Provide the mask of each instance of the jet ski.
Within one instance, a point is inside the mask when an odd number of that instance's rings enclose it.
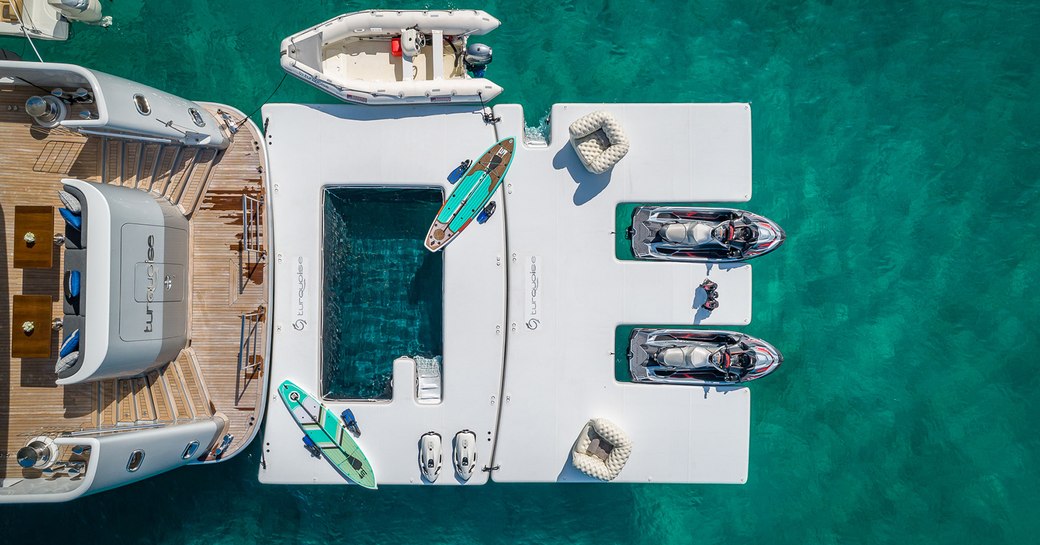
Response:
[[[423,475],[428,482],[432,483],[437,480],[442,464],[442,439],[440,434],[431,431],[424,434],[420,440],[418,462]]]
[[[767,218],[740,209],[654,206],[643,206],[635,209],[630,231],[634,256],[640,259],[703,262],[731,262],[742,261],[768,253],[781,245],[785,238],[785,233],[779,226]]]
[[[462,430],[456,434],[454,441],[454,463],[456,472],[459,478],[463,481],[467,481],[471,478],[476,462],[477,455],[476,448],[476,437],[475,433],[469,430]]]
[[[783,360],[782,355],[771,345],[759,339],[736,332],[721,331],[636,328],[631,335],[628,355],[631,377],[634,382],[664,383],[723,386],[739,384],[763,377],[778,368]]]

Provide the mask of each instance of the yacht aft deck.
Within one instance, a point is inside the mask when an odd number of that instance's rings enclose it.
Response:
[[[619,202],[742,202],[751,198],[750,109],[747,104],[601,105],[555,105],[550,143],[525,142],[518,147],[506,182],[495,197],[500,210],[484,225],[473,225],[445,250],[443,298],[443,402],[430,406],[416,403],[412,360],[398,359],[393,365],[393,401],[325,401],[334,412],[351,407],[364,433],[358,441],[373,466],[378,484],[423,484],[417,461],[419,436],[433,430],[443,437],[443,467],[437,485],[462,484],[452,469],[452,437],[466,428],[477,434],[477,472],[466,484],[481,484],[488,480],[544,482],[593,480],[570,467],[570,449],[589,418],[610,418],[631,436],[635,449],[616,481],[744,483],[747,477],[751,392],[746,388],[714,388],[617,382],[614,375],[615,329],[620,325],[744,325],[751,320],[751,265],[718,266],[690,263],[618,261],[615,257],[615,212]],[[271,377],[273,385],[287,379],[316,394],[321,392],[321,238],[321,189],[328,185],[438,187],[452,191],[444,176],[462,160],[474,157],[500,138],[524,136],[523,113],[518,105],[496,106],[497,125],[485,124],[479,112],[465,107],[387,107],[271,105],[265,107],[277,255],[274,274],[286,280],[276,283]],[[346,483],[326,461],[311,457],[300,441],[301,432],[274,392],[270,393],[260,480],[269,483]],[[616,116],[633,142],[631,152],[610,172],[597,177],[585,171],[567,141],[567,127],[577,116],[604,109]],[[703,315],[693,303],[697,286],[706,276],[719,284],[721,308]],[[300,318],[309,325],[301,329],[291,325]]]
[[[245,314],[259,319],[258,339],[263,339],[268,285],[263,265],[252,256],[244,269],[238,248],[243,235],[242,196],[262,197],[264,156],[258,129],[246,122],[227,150],[199,148],[82,135],[62,128],[45,129],[33,124],[23,109],[26,99],[37,91],[25,86],[0,85],[0,139],[5,143],[0,158],[0,240],[3,277],[0,287],[9,299],[0,307],[0,449],[6,455],[0,467],[0,483],[7,488],[41,477],[40,471],[19,468],[14,453],[36,435],[75,436],[153,429],[208,420],[218,413],[225,422],[224,432],[235,436],[224,452],[225,459],[247,444],[257,429],[265,389],[261,349],[254,361],[240,362],[239,338]],[[62,177],[128,187],[165,197],[191,221],[190,343],[172,363],[141,375],[56,387],[54,363],[61,332],[52,333],[48,357],[30,358],[11,357],[12,295],[29,294],[46,296],[51,317],[62,317],[61,276],[63,253],[48,240],[41,241],[53,251],[51,268],[17,268],[14,263],[12,238],[15,232],[16,206],[52,206],[53,233],[61,233],[65,225],[57,211]],[[90,463],[90,452],[77,455],[64,448],[60,459]],[[242,113],[224,107],[236,122],[242,120]],[[257,228],[262,233],[267,223],[261,217]],[[69,490],[79,487],[70,479]],[[68,477],[47,477],[50,482]],[[206,106],[215,114],[218,106]]]

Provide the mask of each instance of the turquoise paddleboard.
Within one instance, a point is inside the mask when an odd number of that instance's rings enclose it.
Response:
[[[277,390],[290,413],[306,434],[320,450],[322,455],[346,478],[366,488],[377,489],[374,472],[365,455],[335,414],[317,400],[291,381],[285,380]]]
[[[515,138],[506,138],[492,146],[476,161],[456,184],[452,192],[439,211],[429,230],[425,243],[427,249],[434,252],[443,248],[471,223],[495,193],[504,180],[514,154]]]

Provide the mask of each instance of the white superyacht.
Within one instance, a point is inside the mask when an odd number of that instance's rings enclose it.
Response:
[[[751,322],[751,266],[740,252],[762,242],[720,219],[696,220],[699,203],[741,203],[751,198],[751,120],[749,104],[556,104],[545,134],[528,129],[520,105],[485,106],[483,93],[450,101],[416,99],[402,88],[397,101],[318,105],[268,104],[262,110],[264,132],[231,106],[191,102],[124,79],[72,65],[0,61],[0,204],[10,305],[0,317],[0,385],[9,393],[0,403],[0,436],[5,440],[0,502],[62,501],[129,483],[176,467],[229,459],[253,439],[266,409],[259,479],[278,484],[478,485],[490,482],[612,482],[745,483],[748,475],[751,391],[743,381],[766,374],[742,368],[764,360],[771,372],[783,358],[766,342],[718,328]],[[451,245],[434,254],[422,248],[425,226],[413,240],[402,227],[411,196],[432,192],[433,212],[469,179],[484,180],[479,154],[511,139],[516,144],[503,182],[471,210],[480,212]],[[360,55],[375,52],[392,67],[415,60],[393,54],[402,41],[461,46],[461,38],[416,24],[394,28],[369,25]],[[651,235],[700,259],[639,258],[636,209],[668,203],[683,220],[663,223]],[[335,381],[369,356],[385,369],[385,395],[343,394]],[[491,50],[469,42],[475,57],[439,77],[484,79]],[[336,302],[373,279],[386,296],[341,309]],[[363,334],[382,341],[376,354],[338,350],[375,326]],[[338,229],[351,221],[372,226],[377,234],[361,241]],[[695,343],[660,344],[678,331],[704,332]],[[336,213],[335,201],[364,203],[358,215]],[[401,294],[411,310],[380,303]],[[368,21],[406,12],[363,12]],[[778,226],[768,243],[774,249],[785,236]],[[407,71],[391,69],[391,81]]]

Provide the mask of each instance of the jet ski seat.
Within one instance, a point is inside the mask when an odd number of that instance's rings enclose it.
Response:
[[[680,244],[702,245],[710,242],[714,239],[712,235],[713,229],[711,225],[699,222],[683,223],[677,222],[675,223],[670,223],[661,230],[662,237],[666,240],[673,243]]]
[[[670,367],[694,368],[709,367],[709,357],[713,351],[701,346],[686,346],[682,347],[672,347],[666,348],[660,351],[657,358],[660,364]]]

